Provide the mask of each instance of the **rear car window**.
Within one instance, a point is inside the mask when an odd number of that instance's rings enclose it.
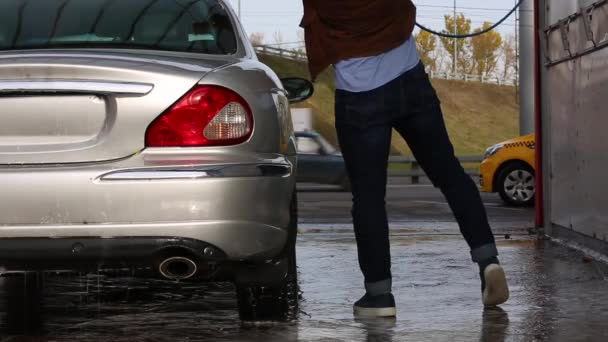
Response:
[[[96,48],[131,48],[193,52],[209,54],[234,54],[237,48],[235,31],[228,13],[220,0],[0,0],[0,50],[66,48],[73,47]]]

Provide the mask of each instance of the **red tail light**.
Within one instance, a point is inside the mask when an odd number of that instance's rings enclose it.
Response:
[[[246,141],[251,135],[253,127],[253,118],[250,108],[244,99],[233,91],[217,86],[197,86],[190,91],[168,110],[156,119],[148,128],[146,134],[146,147],[182,147],[235,145]]]

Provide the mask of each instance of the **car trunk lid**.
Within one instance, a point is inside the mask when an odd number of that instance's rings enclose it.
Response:
[[[80,52],[70,51],[24,52],[0,55],[0,165],[5,165],[102,162],[127,157],[141,151],[145,146],[145,132],[150,123],[181,97],[211,70],[231,63],[230,58],[193,58],[145,53],[113,52],[106,50],[102,52],[84,51]]]

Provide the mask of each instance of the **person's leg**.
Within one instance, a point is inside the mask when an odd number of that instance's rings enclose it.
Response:
[[[478,262],[488,258],[497,256],[494,238],[489,225],[484,207],[478,190],[471,177],[467,175],[456,157],[446,129],[438,98],[424,71],[412,75],[407,79],[403,79],[404,94],[402,102],[404,113],[393,121],[396,129],[408,143],[415,157],[434,185],[443,192],[454,214],[463,235],[471,249],[473,260]]]
[[[365,279],[366,292],[372,295],[391,294],[391,269],[388,223],[385,205],[385,198],[388,156],[390,148],[391,134],[390,119],[385,111],[383,88],[370,92],[362,93],[336,92],[336,126],[339,143],[352,187],[353,199],[352,213],[360,267]]]
[[[422,68],[417,68],[402,79],[402,88],[401,111],[393,120],[394,126],[407,142],[415,157],[434,185],[441,190],[454,214],[462,233],[470,248],[473,261],[479,264],[481,269],[482,285],[484,289],[486,284],[483,272],[489,264],[498,264],[495,240],[488,221],[485,208],[482,202],[479,191],[470,176],[467,175],[456,157],[445,126],[439,100],[426,74]],[[508,294],[503,293],[499,298],[486,301],[484,296],[484,302],[502,302],[506,301]]]

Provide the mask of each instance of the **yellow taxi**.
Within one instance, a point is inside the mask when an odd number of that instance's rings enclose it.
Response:
[[[535,148],[536,144],[534,135],[527,135],[499,143],[487,149],[482,163],[480,169],[480,181],[481,191],[486,192],[498,192],[503,200],[509,205],[522,206],[533,205],[536,191],[535,172]]]

